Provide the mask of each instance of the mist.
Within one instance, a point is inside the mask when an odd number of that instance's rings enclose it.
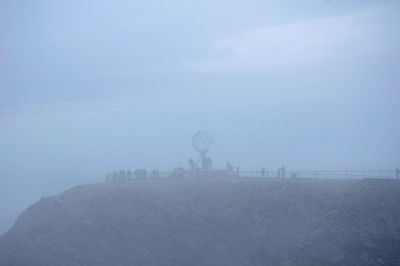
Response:
[[[227,160],[245,170],[276,169],[283,165],[289,169],[310,169],[333,170],[337,169],[392,170],[399,166],[400,103],[400,31],[399,4],[395,1],[309,1],[296,2],[284,1],[277,3],[266,1],[204,1],[193,3],[182,1],[149,1],[142,3],[127,1],[69,1],[65,3],[49,1],[1,1],[0,6],[0,214],[0,235],[10,229],[19,213],[43,196],[52,195],[76,185],[105,181],[105,173],[121,169],[156,168],[168,171],[177,167],[187,167],[188,158],[197,159],[198,155],[191,146],[191,138],[198,129],[212,134],[214,144],[210,152],[214,168],[224,168]]]

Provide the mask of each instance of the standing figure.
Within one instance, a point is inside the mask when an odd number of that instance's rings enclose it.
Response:
[[[236,175],[239,176],[240,168],[238,167],[236,167]]]
[[[278,168],[277,173],[277,178],[280,178],[281,174],[281,168]]]
[[[144,168],[143,170],[143,179],[146,179],[147,175],[147,172]]]
[[[396,178],[399,179],[400,179],[400,169],[398,168],[396,168]]]
[[[264,179],[265,175],[265,169],[266,168],[262,167],[261,171],[261,175]]]
[[[139,179],[143,179],[143,170],[142,169],[138,169],[138,173]]]
[[[119,173],[119,178],[120,180],[124,180],[126,175],[125,176],[125,171],[121,169]]]
[[[194,171],[195,165],[195,163],[193,159],[191,157],[188,162],[189,162],[189,170]]]
[[[227,162],[226,166],[228,171],[229,171],[233,172],[234,168],[232,164],[229,162]]]
[[[229,161],[226,163],[226,169],[227,171],[231,171],[231,165]]]

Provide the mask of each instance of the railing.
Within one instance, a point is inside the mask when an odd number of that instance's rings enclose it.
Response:
[[[400,179],[400,172],[393,170],[286,170],[282,170],[248,171],[232,171],[232,176],[238,176],[244,178],[304,178],[337,179],[351,179],[374,178]],[[160,179],[172,176],[174,172],[164,171],[155,173],[151,172],[147,172],[145,176],[140,176],[133,174],[120,176],[118,173],[112,173],[106,174],[106,181],[111,182],[116,181],[120,182],[126,181],[146,179]],[[200,178],[202,175],[202,170],[200,170]],[[212,171],[211,169],[206,171]]]
[[[385,178],[394,179],[399,178],[395,170],[287,170],[278,172],[278,170],[266,170],[264,174],[260,171],[240,171],[239,174],[240,177],[247,177],[270,178],[324,178],[343,179],[348,178],[352,179],[369,178]]]

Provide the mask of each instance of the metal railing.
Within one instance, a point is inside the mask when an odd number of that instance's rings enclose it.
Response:
[[[279,170],[281,171],[276,170],[242,171],[232,171],[232,176],[236,176],[244,178],[292,178],[337,179],[353,179],[372,178],[395,179],[399,179],[399,173],[395,170],[285,170]],[[116,181],[120,182],[147,179],[161,179],[173,176],[173,172],[169,171],[163,171],[156,174],[149,172],[144,176],[138,176],[134,174],[121,176],[117,173],[110,173],[106,174],[106,181],[111,182]],[[202,170],[200,170],[200,178],[202,175]]]
[[[260,171],[240,171],[239,174],[240,177],[247,177],[270,178],[324,178],[341,179],[345,179],[378,178],[383,178],[394,179],[399,178],[395,170],[289,170],[281,171],[279,174],[277,170],[266,170],[264,174]]]

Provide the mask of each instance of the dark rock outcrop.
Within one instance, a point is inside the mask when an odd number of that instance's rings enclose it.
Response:
[[[300,256],[303,260],[303,265],[400,265],[400,182],[396,180],[367,179],[359,181],[347,191],[333,204],[323,212],[304,238],[299,242],[300,250]]]
[[[41,199],[22,213],[12,229],[0,238],[0,265],[297,265],[355,264],[366,261],[374,264],[395,262],[399,248],[397,240],[399,235],[398,227],[400,182],[379,180],[374,181],[334,180],[267,180],[228,178],[142,180],[126,183],[109,183],[80,186],[54,196]]]

